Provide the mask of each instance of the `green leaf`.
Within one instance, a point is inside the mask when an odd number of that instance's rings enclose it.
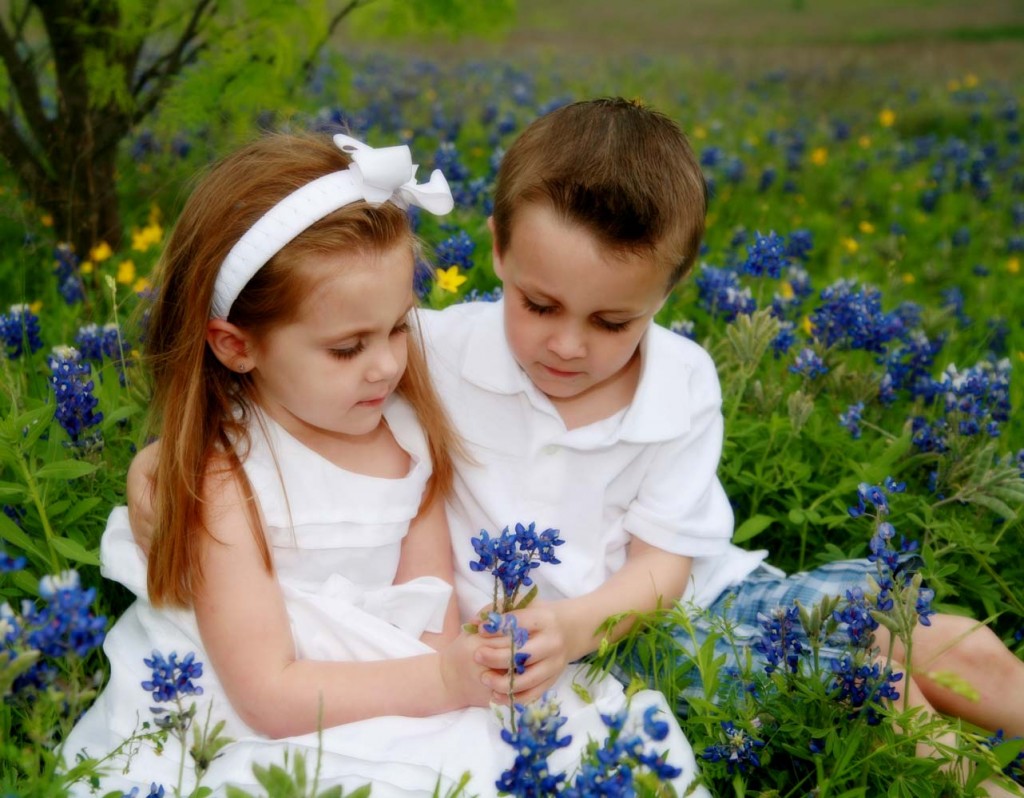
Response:
[[[61,518],[61,524],[65,527],[69,526],[87,514],[104,501],[101,497],[89,496],[76,502],[74,506]]]
[[[0,513],[0,537],[17,547],[20,551],[37,559],[42,559],[42,554],[28,535],[4,513]]]
[[[74,480],[93,473],[97,470],[98,465],[80,460],[67,459],[60,461],[47,463],[36,471],[34,476],[38,479],[55,479]]]
[[[54,549],[69,560],[79,563],[98,566],[100,562],[98,550],[88,550],[80,543],[70,538],[56,537],[53,540]]]
[[[1013,520],[1016,516],[1016,512],[1003,501],[993,496],[978,493],[970,496],[966,499],[969,503],[979,505],[989,509],[1007,520]]]
[[[929,680],[934,682],[956,694],[972,702],[977,702],[980,698],[980,694],[976,687],[969,682],[962,676],[956,673],[948,671],[929,671],[926,675]]]
[[[1004,768],[1012,762],[1024,749],[1024,738],[1008,740],[992,748],[992,750],[1000,766]]]
[[[733,543],[738,544],[748,541],[763,531],[771,525],[774,520],[772,516],[757,514],[746,519],[736,530],[733,536]]]
[[[0,482],[0,499],[6,504],[17,504],[24,500],[26,494],[26,490],[25,486],[18,483],[6,482]]]

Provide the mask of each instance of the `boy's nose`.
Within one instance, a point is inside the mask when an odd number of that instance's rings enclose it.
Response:
[[[549,350],[563,360],[570,360],[583,357],[586,351],[585,338],[579,331],[569,328],[564,328],[550,337],[548,344]]]

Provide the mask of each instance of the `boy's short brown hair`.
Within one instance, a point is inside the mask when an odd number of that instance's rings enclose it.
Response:
[[[706,186],[701,168],[687,140],[677,124],[659,112],[622,98],[604,98],[568,104],[536,120],[517,138],[504,157],[497,178],[493,216],[495,240],[499,254],[506,253],[517,211],[532,203],[547,204],[567,220],[584,227],[606,245],[626,252],[650,252],[665,270],[669,289],[690,272],[696,259],[705,224]]]

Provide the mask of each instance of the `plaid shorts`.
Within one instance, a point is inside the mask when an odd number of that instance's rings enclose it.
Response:
[[[715,641],[715,657],[725,656],[724,668],[742,668],[749,660],[753,669],[762,671],[767,660],[752,647],[762,633],[757,618],[759,612],[768,615],[778,607],[791,607],[796,600],[808,610],[828,596],[845,596],[847,590],[857,587],[864,589],[869,588],[867,576],[877,574],[877,566],[865,558],[832,562],[811,570],[786,576],[775,570],[760,566],[740,583],[725,590],[707,609],[693,617],[694,637],[681,627],[673,632],[677,643],[687,656],[696,652],[712,632],[721,632],[723,618],[731,629],[729,637],[721,636]],[[841,630],[820,649],[823,657],[839,657],[846,649],[847,637]],[[922,563],[918,555],[906,555],[903,559],[903,568],[913,573]],[[694,670],[693,677],[698,682],[684,692],[691,695],[700,692],[699,678]],[[797,628],[803,643],[808,643],[801,626]]]

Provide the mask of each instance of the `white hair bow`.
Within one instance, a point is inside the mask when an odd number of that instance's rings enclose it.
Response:
[[[226,319],[235,300],[254,274],[286,245],[314,223],[341,207],[360,200],[376,205],[389,201],[403,209],[415,204],[436,215],[443,215],[452,210],[454,203],[448,183],[440,170],[434,170],[427,184],[417,184],[415,178],[417,165],[413,164],[409,147],[404,145],[376,149],[347,135],[336,134],[333,142],[353,159],[347,170],[327,174],[296,190],[267,211],[235,244],[221,266],[216,280],[210,318]]]

